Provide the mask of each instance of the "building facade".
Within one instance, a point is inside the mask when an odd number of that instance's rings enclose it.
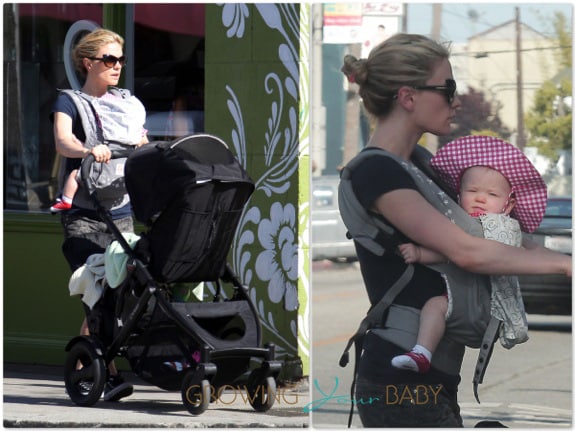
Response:
[[[554,52],[552,48],[556,43],[523,23],[519,27],[521,44],[518,46],[516,22],[512,20],[471,37],[467,44],[467,67],[466,86],[483,91],[487,100],[491,101],[494,106],[500,106],[499,116],[504,124],[513,132],[517,133],[518,113],[518,78],[520,73],[522,84],[521,95],[524,115],[533,105],[535,94],[545,81],[549,80],[559,72],[559,67],[554,56]],[[521,52],[519,66],[517,60],[517,49]]]
[[[309,136],[308,69],[309,7],[297,4],[32,4],[4,4],[4,265],[4,361],[62,365],[66,342],[78,333],[83,313],[79,298],[68,296],[69,269],[61,253],[62,231],[58,216],[49,215],[48,208],[59,191],[56,179],[60,159],[55,152],[50,112],[59,88],[75,87],[67,61],[70,48],[83,29],[101,26],[115,30],[126,38],[124,53],[129,57],[122,84],[145,103],[150,141],[169,139],[205,130],[224,139],[257,185],[245,210],[229,254],[230,265],[248,287],[264,328],[264,342],[276,344],[279,358],[284,360],[284,378],[308,375],[309,359]],[[183,98],[187,123],[183,129],[176,127],[174,119]]]

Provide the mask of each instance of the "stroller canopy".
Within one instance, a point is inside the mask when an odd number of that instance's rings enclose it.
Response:
[[[129,194],[136,219],[142,223],[149,224],[152,218],[163,210],[176,195],[184,193],[189,186],[214,181],[230,183],[243,183],[248,190],[248,196],[253,190],[253,182],[223,141],[217,137],[207,134],[197,134],[167,142],[151,143],[143,146],[129,156],[125,166],[126,186]]]

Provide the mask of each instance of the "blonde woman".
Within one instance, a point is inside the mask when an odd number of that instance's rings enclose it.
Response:
[[[72,54],[75,67],[86,80],[78,97],[93,107],[104,139],[97,140],[88,132],[93,128],[91,124],[84,124],[73,94],[64,92],[60,93],[52,109],[52,117],[56,151],[66,159],[66,175],[78,169],[83,158],[91,153],[97,163],[110,163],[111,152],[107,144],[108,140],[136,146],[147,142],[143,127],[145,120],[145,107],[135,96],[123,96],[110,93],[109,88],[118,84],[126,59],[123,51],[124,39],[110,30],[98,29],[83,37],[75,47]],[[106,225],[86,198],[81,187],[76,191],[75,183],[71,195],[66,197],[66,210],[60,213],[65,236],[62,249],[72,271],[83,265],[90,254],[101,253],[114,238]],[[133,232],[133,226],[129,199],[125,187],[119,189],[118,194],[108,208],[117,227],[123,232]],[[111,362],[109,369],[110,377],[105,387],[104,400],[115,401],[132,394],[133,386],[123,380]],[[88,328],[84,319],[80,333],[88,335]],[[68,187],[73,179],[68,176]]]
[[[555,273],[571,274],[571,259],[541,248],[530,250],[509,246],[470,235],[442,214],[423,197],[413,179],[396,159],[408,161],[421,136],[426,132],[438,135],[447,135],[460,105],[447,47],[423,36],[412,34],[396,34],[373,49],[366,60],[346,55],[342,70],[349,80],[357,84],[365,108],[377,124],[365,151],[373,151],[372,146],[382,149],[395,157],[368,157],[352,171],[351,182],[354,193],[364,208],[376,214],[399,232],[403,242],[413,242],[442,254],[455,265],[469,272],[485,274],[532,274]],[[457,364],[461,365],[463,348],[457,350],[462,356],[453,357],[449,372],[436,368],[433,360],[429,372],[422,374],[396,368],[391,365],[392,358],[405,352],[401,341],[371,330],[365,337],[359,360],[355,396],[362,424],[366,427],[463,427],[457,400],[457,391],[460,378]],[[376,304],[404,271],[407,265],[400,254],[388,253],[378,256],[356,242],[357,254],[370,303]],[[394,300],[394,304],[420,310],[429,298],[442,295],[446,288],[440,273],[415,262],[413,277]]]

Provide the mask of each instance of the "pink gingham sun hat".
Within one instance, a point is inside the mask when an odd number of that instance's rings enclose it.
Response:
[[[487,166],[500,172],[510,183],[516,202],[515,206],[509,215],[519,221],[522,231],[531,232],[537,228],[541,222],[545,212],[547,200],[547,188],[540,174],[524,154],[517,148],[511,144],[501,139],[488,136],[466,136],[450,142],[440,149],[430,162],[431,166],[447,184],[451,188],[457,193],[459,193],[460,180],[465,170],[473,166]]]

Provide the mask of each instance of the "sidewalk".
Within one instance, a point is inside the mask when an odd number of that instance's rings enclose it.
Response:
[[[132,373],[123,373],[127,380],[134,384],[135,390],[133,395],[115,403],[100,401],[91,407],[78,407],[70,399],[65,392],[62,367],[54,367],[13,364],[4,364],[3,405],[3,427],[44,428],[48,427],[67,428],[87,428],[91,427],[108,428],[126,427],[145,428],[157,427],[182,428],[296,428],[309,427],[309,418],[303,409],[309,402],[309,388],[305,381],[292,388],[278,388],[275,404],[269,411],[262,413],[255,412],[247,400],[245,393],[226,391],[219,400],[211,404],[202,415],[192,416],[182,404],[180,392],[168,392],[145,383]]]

